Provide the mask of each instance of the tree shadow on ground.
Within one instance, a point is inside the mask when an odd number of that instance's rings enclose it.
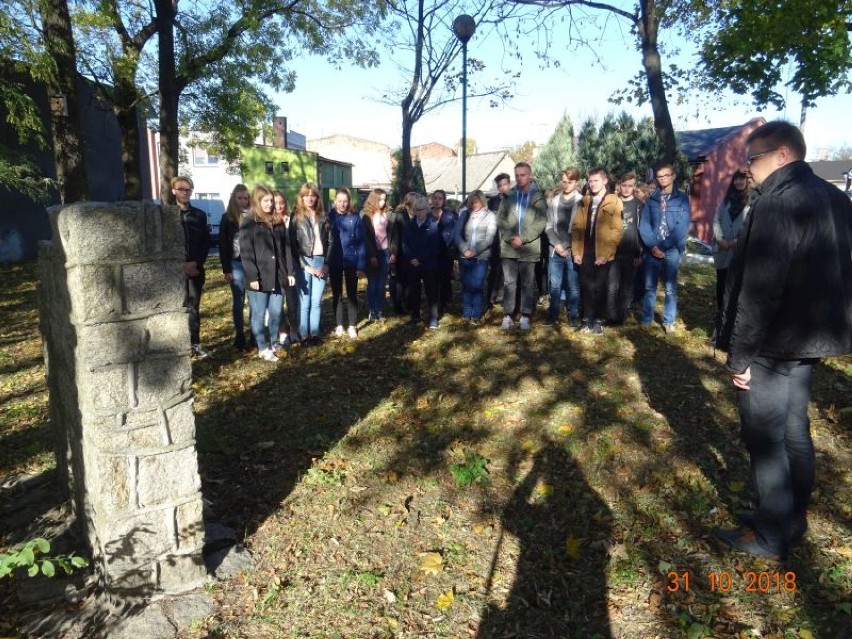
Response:
[[[504,606],[489,604],[483,614],[477,635],[478,639],[557,637],[585,637],[589,639],[604,639],[612,637],[609,618],[607,590],[607,545],[600,541],[611,538],[610,511],[607,505],[587,483],[582,471],[564,447],[549,441],[535,456],[532,468],[517,487],[500,514],[501,530],[485,591],[488,595],[503,535],[508,531],[518,539],[520,549],[513,584]],[[599,540],[594,544],[583,544],[583,540]]]
[[[390,371],[378,368],[379,354],[402,350],[411,338],[411,331],[395,324],[386,330],[368,335],[363,333],[356,343],[329,339],[318,347],[294,347],[269,376],[253,367],[256,354],[246,355],[242,365],[228,365],[232,375],[231,392],[217,398],[196,416],[197,441],[203,492],[220,518],[246,536],[250,535],[271,515],[277,512],[300,478],[315,465],[317,474],[334,475],[333,460],[325,464],[324,455],[354,426],[389,394],[395,385],[409,376],[404,365]],[[222,371],[218,363],[212,361],[197,381],[204,385],[204,377],[220,375]]]

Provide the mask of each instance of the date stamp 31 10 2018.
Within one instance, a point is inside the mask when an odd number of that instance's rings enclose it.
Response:
[[[702,575],[702,581],[706,582],[710,592],[729,592],[736,589],[746,592],[762,594],[795,592],[797,588],[796,573],[792,571],[746,571],[742,572],[723,570],[719,571],[710,571]],[[688,592],[696,584],[691,571],[669,571],[666,576],[667,582],[666,589],[672,593],[680,591]]]

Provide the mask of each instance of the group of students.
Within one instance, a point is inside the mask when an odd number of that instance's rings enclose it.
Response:
[[[612,189],[607,172],[599,166],[588,171],[584,188],[580,189],[581,172],[572,166],[563,170],[558,192],[540,193],[527,163],[516,164],[514,188],[507,174],[497,175],[498,195],[488,199],[482,191],[471,192],[457,213],[447,208],[446,194],[439,189],[428,196],[410,192],[396,209],[391,208],[386,190],[372,189],[358,213],[347,189],[339,188],[327,212],[317,185],[306,183],[299,189],[292,215],[285,195],[261,185],[251,190],[241,183],[234,188],[220,226],[219,255],[224,276],[231,288],[235,348],[243,350],[256,345],[260,358],[276,362],[281,349],[291,344],[312,345],[319,340],[321,302],[327,281],[331,286],[336,336],[358,337],[358,279],[367,277],[366,296],[370,321],[381,321],[385,315],[386,290],[397,315],[408,313],[410,325],[420,323],[423,293],[427,301],[427,327],[435,330],[452,299],[452,282],[458,272],[462,290],[462,318],[478,324],[488,306],[502,301],[504,315],[501,328],[509,331],[520,313],[520,330],[529,330],[537,299],[535,280],[544,281],[549,297],[548,324],[556,324],[564,306],[570,326],[596,334],[602,333],[604,324],[619,325],[626,321],[631,304],[641,302],[640,323],[652,322],[658,279],[663,278],[666,296],[663,308],[663,327],[670,328],[676,313],[676,280],[689,222],[688,199],[677,189],[672,166],[657,167],[655,191],[637,183],[633,172],[620,177]],[[715,221],[719,291],[723,290],[727,261],[747,211],[747,174],[737,171]],[[192,215],[184,178],[178,178],[174,194],[186,198],[186,215]],[[248,297],[250,334],[245,336],[244,308]],[[195,323],[193,351],[201,355]]]

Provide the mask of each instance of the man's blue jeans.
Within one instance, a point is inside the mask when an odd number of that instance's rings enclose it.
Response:
[[[488,266],[488,260],[460,257],[459,262],[460,273],[463,289],[463,319],[478,319],[482,316],[484,308],[485,282]]]
[[[328,279],[317,277],[300,268],[297,272],[297,283],[300,294],[300,323],[299,332],[303,339],[319,335],[321,299]],[[315,269],[320,269],[325,264],[324,256],[315,256],[304,259]]]
[[[549,281],[550,305],[548,319],[555,322],[558,318],[564,292],[567,296],[569,319],[578,318],[581,293],[580,284],[580,277],[578,267],[574,263],[571,256],[562,257],[553,251],[549,261]]]
[[[269,348],[278,340],[283,301],[283,294],[279,292],[269,292],[248,290],[248,297],[251,313],[251,327],[259,352]],[[268,313],[268,325],[263,325]]]
[[[759,357],[751,365],[750,391],[737,390],[741,422],[741,436],[750,456],[751,485],[759,500],[754,520],[762,542],[771,551],[782,555],[787,551],[794,527],[804,524],[814,482],[815,458],[807,410],[811,392],[812,368],[814,360],[781,360]]]
[[[677,278],[681,254],[676,247],[666,251],[663,259],[655,258],[648,250],[644,257],[645,281],[645,292],[644,296],[641,323],[648,324],[652,323],[656,299],[656,294],[659,280],[662,276],[665,293],[663,311],[663,325],[671,325],[675,322],[677,311]]]

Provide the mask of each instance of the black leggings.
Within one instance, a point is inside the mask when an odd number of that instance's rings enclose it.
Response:
[[[345,268],[341,270],[331,270],[329,273],[329,278],[332,291],[332,302],[337,326],[343,326],[343,307],[341,299],[344,279],[346,286],[347,308],[348,313],[349,326],[355,326],[357,323],[358,305],[357,300],[357,288],[358,284],[357,271],[355,268]]]

